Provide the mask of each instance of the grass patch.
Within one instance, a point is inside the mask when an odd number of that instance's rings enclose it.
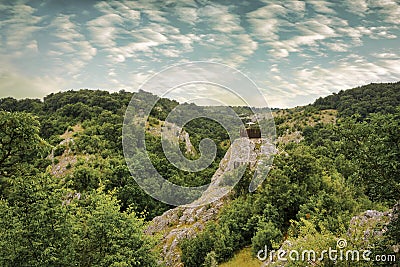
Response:
[[[71,127],[68,127],[68,128],[64,134],[60,135],[61,138],[65,140],[65,139],[70,138],[72,138],[74,134],[74,133],[78,133],[83,131],[84,130],[82,126],[79,124],[76,125]]]
[[[219,267],[239,267],[237,266],[244,267],[260,267],[262,263],[262,262],[252,255],[252,250],[249,246],[249,248],[245,248],[235,254],[235,256],[229,261],[228,262],[219,264]]]

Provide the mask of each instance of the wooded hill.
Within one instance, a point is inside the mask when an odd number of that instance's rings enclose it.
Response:
[[[0,226],[0,266],[157,266],[162,259],[157,247],[158,237],[142,234],[147,223],[171,207],[148,196],[136,183],[132,176],[146,171],[138,155],[133,173],[128,170],[123,156],[121,131],[126,108],[133,96],[138,112],[157,97],[143,91],[136,93],[81,90],[49,94],[43,100],[0,98]],[[338,237],[348,240],[348,249],[363,249],[374,246],[373,254],[395,254],[394,246],[400,243],[400,233],[396,210],[391,210],[400,199],[400,91],[400,82],[362,86],[318,99],[308,106],[273,111],[278,135],[277,144],[279,153],[275,156],[274,163],[262,186],[255,193],[248,193],[246,189],[252,173],[248,170],[245,178],[237,186],[216,221],[211,221],[195,238],[182,241],[180,245],[182,253],[181,259],[185,266],[212,266],[241,256],[254,257],[259,250],[265,247],[277,249],[290,243],[292,249],[312,249],[319,251],[335,246]],[[163,153],[160,136],[151,131],[164,123],[165,119],[178,102],[160,98],[147,123],[146,146],[153,164],[162,175],[174,183],[190,186],[196,186],[208,183],[229,146],[227,133],[217,122],[202,118],[194,120],[185,126],[195,150],[194,154],[185,153],[189,159],[199,158],[198,147],[202,139],[211,138],[217,146],[217,157],[210,167],[196,174],[180,170],[169,162]],[[364,220],[353,232],[351,221],[367,210],[375,210],[387,214]],[[238,114],[252,115],[249,107],[234,107]],[[194,114],[204,108],[187,103]],[[312,263],[330,266],[332,262],[324,261]],[[299,266],[307,266],[308,262],[290,262]],[[370,266],[371,262],[359,262],[360,266]],[[346,266],[346,261],[336,264]]]
[[[394,113],[399,105],[400,107],[400,82],[394,83],[384,83],[378,84],[374,83],[347,90],[343,90],[323,98],[319,98],[311,105],[321,110],[330,109],[337,109],[340,117],[348,117],[357,114],[364,118],[371,113]]]

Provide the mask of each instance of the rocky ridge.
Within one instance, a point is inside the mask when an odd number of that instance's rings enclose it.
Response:
[[[203,230],[208,221],[215,220],[225,204],[229,201],[229,193],[233,187],[225,186],[223,182],[224,175],[232,172],[240,166],[249,164],[251,168],[255,168],[264,157],[268,157],[275,153],[275,149],[273,145],[265,139],[257,138],[259,139],[240,138],[235,140],[228,150],[225,156],[221,161],[218,169],[213,176],[208,190],[204,192],[201,198],[195,202],[185,207],[177,207],[167,211],[160,216],[154,218],[145,232],[150,235],[154,235],[161,234],[162,257],[166,266],[183,266],[180,259],[180,254],[179,243],[182,239],[195,237],[197,233]],[[210,203],[205,205],[198,205],[196,204],[205,202]]]

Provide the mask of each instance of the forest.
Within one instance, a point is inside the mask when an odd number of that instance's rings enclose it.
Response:
[[[342,91],[317,100],[310,105],[288,109],[272,109],[277,135],[276,144],[277,150],[272,166],[262,185],[253,194],[247,190],[252,171],[249,167],[244,178],[235,187],[215,220],[209,220],[193,238],[183,239],[179,244],[182,266],[234,266],[239,257],[249,257],[245,266],[260,266],[262,262],[257,259],[257,252],[266,248],[313,249],[320,252],[329,247],[335,247],[339,238],[347,240],[347,249],[371,249],[371,260],[376,255],[394,255],[399,263],[400,231],[399,215],[400,204],[400,82],[367,85]],[[105,91],[83,89],[50,94],[42,99],[15,99],[11,97],[0,99],[0,248],[0,266],[166,266],[159,245],[162,236],[145,234],[145,230],[154,218],[173,208],[149,196],[136,182],[134,177],[147,171],[139,156],[133,159],[134,170],[130,171],[125,160],[122,145],[122,131],[125,112],[131,100],[135,102],[135,113],[139,113],[158,97],[146,91],[109,93]],[[211,138],[217,147],[216,158],[208,168],[198,172],[181,170],[169,162],[163,150],[158,130],[165,122],[168,115],[179,103],[173,100],[161,98],[151,112],[146,125],[145,146],[153,165],[167,180],[179,185],[198,186],[209,183],[230,145],[227,131],[217,122],[204,118],[193,119],[183,127],[189,135],[195,151],[185,154],[188,159],[199,159],[199,143],[205,138]],[[341,261],[332,262],[328,258],[314,261],[312,266],[395,266],[396,262],[361,261],[356,263]],[[354,224],[367,211],[374,211],[387,215],[369,219],[364,223]],[[222,112],[216,107],[204,107],[185,103],[194,114],[208,109]],[[250,107],[232,107],[237,114],[252,115]],[[309,266],[309,262],[289,261],[284,266]],[[140,140],[131,140],[141,147]],[[180,145],[182,152],[185,146],[183,141]]]

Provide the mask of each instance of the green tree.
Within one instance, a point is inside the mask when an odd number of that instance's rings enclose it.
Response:
[[[346,120],[340,125],[337,134],[341,140],[337,142],[337,148],[353,166],[353,172],[349,177],[353,183],[363,189],[370,199],[374,201],[384,201],[392,205],[397,201],[400,194],[400,136],[398,132],[400,120],[400,109],[398,108],[396,113],[392,114],[374,114],[362,122],[357,122],[353,119]]]
[[[251,239],[253,252],[256,255],[258,251],[264,249],[267,245],[268,249],[272,249],[272,248],[276,249],[276,247],[272,247],[276,244],[279,244],[281,240],[282,236],[281,232],[272,221],[260,221],[257,228],[257,231],[253,238]]]
[[[218,265],[218,263],[216,259],[216,253],[213,251],[210,252],[206,255],[205,260],[202,266],[207,267],[217,267]]]
[[[143,219],[138,219],[135,213],[130,210],[120,213],[117,199],[111,195],[104,193],[101,188],[90,193],[81,200],[76,202],[75,231],[77,260],[80,266],[156,266],[156,255],[152,248],[155,246],[155,241],[152,237],[146,236],[143,232],[145,225]]]
[[[49,174],[13,179],[8,200],[0,199],[0,244],[2,248],[0,252],[0,266],[152,266],[156,266],[155,240],[143,233],[145,225],[143,219],[139,219],[132,211],[121,212],[116,197],[103,193],[101,188],[86,195],[78,194],[62,188],[56,183]]]
[[[51,176],[46,174],[34,176],[16,177],[10,183],[8,198],[0,200],[0,242],[1,246],[0,255],[0,266],[70,266],[74,264],[75,256],[73,242],[73,226],[71,220],[70,207],[63,204],[63,198],[66,194],[65,190],[59,188],[54,182]]]
[[[49,145],[39,136],[40,126],[38,120],[33,116],[27,113],[15,112],[10,112],[0,111],[0,177],[10,177],[16,173],[24,164],[33,164],[35,160],[46,155],[49,151]]]

